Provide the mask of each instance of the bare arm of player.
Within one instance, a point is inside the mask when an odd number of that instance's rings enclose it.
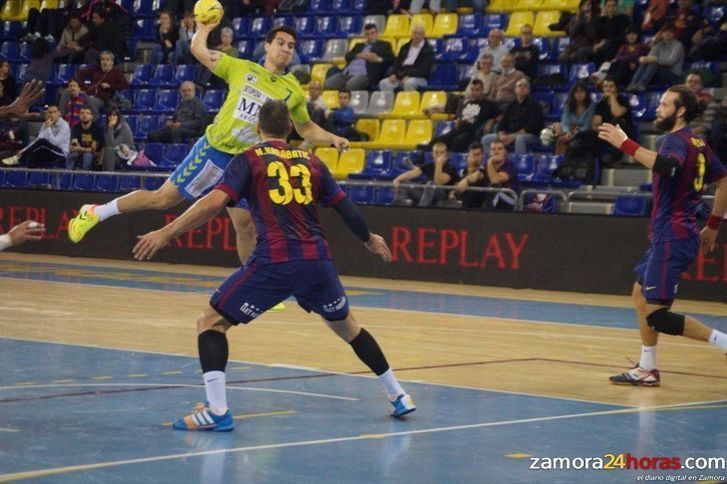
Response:
[[[719,232],[719,226],[724,217],[727,212],[727,176],[716,182],[716,191],[714,203],[708,222],[701,232],[701,247],[704,253],[712,252],[716,247],[716,242]]]
[[[197,31],[194,35],[191,42],[190,49],[193,55],[197,60],[211,71],[214,70],[223,54],[222,52],[216,50],[212,50],[207,47],[207,42],[210,32],[220,24],[218,23],[214,23],[204,24],[197,22]]]
[[[24,85],[18,97],[9,105],[0,107],[0,118],[5,117],[22,117],[27,113],[30,106],[44,94],[43,83],[37,80],[32,80]]]
[[[227,205],[230,199],[226,193],[220,190],[213,190],[208,194],[197,201],[175,220],[161,229],[137,237],[139,240],[133,249],[135,260],[150,260],[155,253],[166,245],[168,241],[208,221]]]
[[[348,140],[333,134],[323,129],[315,123],[310,120],[304,123],[300,123],[294,122],[295,129],[302,138],[309,141],[331,144],[340,151],[343,151],[348,149],[350,145]]]
[[[386,262],[390,262],[392,257],[391,252],[383,237],[377,234],[372,233],[369,240],[365,244],[366,248],[371,252],[378,255]]]
[[[0,251],[6,248],[20,245],[29,240],[40,240],[45,231],[45,226],[42,224],[31,220],[27,220],[10,229],[8,233],[0,236]]]
[[[624,149],[624,143],[628,138],[627,134],[621,129],[619,125],[614,125],[607,123],[603,123],[598,128],[599,134],[599,138],[607,142],[613,146],[632,155],[634,159],[649,169],[653,169],[657,155],[656,151],[649,150],[640,145],[633,154]],[[636,144],[633,140],[629,142]]]

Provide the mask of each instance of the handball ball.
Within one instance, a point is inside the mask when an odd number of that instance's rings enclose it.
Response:
[[[223,8],[221,4],[218,0],[198,0],[194,6],[194,14],[196,21],[197,21],[203,24],[216,23],[220,21],[223,15]]]
[[[548,127],[545,128],[540,131],[540,140],[543,146],[549,146],[553,143],[554,139],[554,134],[552,128]]]

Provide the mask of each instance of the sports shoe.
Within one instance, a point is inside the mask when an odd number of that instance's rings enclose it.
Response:
[[[617,384],[655,387],[660,385],[660,375],[658,369],[650,370],[643,369],[638,365],[623,373],[609,377],[609,379],[612,383]]]
[[[19,165],[19,158],[21,158],[17,155],[14,155],[9,157],[2,159],[2,163],[7,166],[14,166]]]
[[[283,302],[277,304],[268,310],[268,312],[276,313],[277,312],[281,312],[285,310],[285,306]]]
[[[80,242],[88,231],[92,229],[100,221],[98,216],[93,211],[94,205],[83,205],[80,210],[78,215],[69,221],[68,226],[68,235],[70,240],[75,243]]]
[[[416,407],[410,395],[406,394],[403,394],[398,396],[395,400],[390,402],[394,408],[394,409],[390,415],[396,418],[400,418],[416,410]]]
[[[178,420],[173,423],[173,428],[179,430],[202,431],[214,431],[219,432],[232,431],[234,428],[234,420],[229,410],[222,415],[216,415],[204,404],[201,403],[196,405],[193,413]]]

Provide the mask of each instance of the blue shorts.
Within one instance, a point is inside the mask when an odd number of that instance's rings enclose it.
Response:
[[[681,274],[686,270],[696,257],[700,246],[700,241],[697,237],[657,243],[652,243],[634,270],[638,277],[638,281],[642,286],[642,294],[650,304],[670,305],[676,295]]]
[[[313,311],[329,321],[338,321],[346,318],[349,312],[348,299],[331,260],[307,260],[273,264],[258,264],[257,259],[253,257],[243,266],[225,280],[212,296],[210,303],[227,321],[235,325],[241,323],[246,324],[293,294],[301,307],[308,312]]]
[[[221,180],[225,170],[229,163],[235,155],[222,152],[211,146],[207,141],[206,136],[201,136],[183,161],[170,176],[169,180],[174,184],[185,199],[194,200],[204,196],[216,186]],[[247,201],[241,198],[236,207],[249,210]]]

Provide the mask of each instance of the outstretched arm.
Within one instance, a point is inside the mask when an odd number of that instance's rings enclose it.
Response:
[[[379,255],[385,262],[391,262],[391,253],[384,239],[379,235],[371,233],[364,218],[354,204],[348,198],[344,197],[334,208],[341,217],[352,232],[363,241],[367,249],[375,254]]]
[[[602,123],[598,128],[598,137],[633,157],[637,161],[649,169],[653,169],[656,162],[657,152],[644,148],[634,141],[629,139],[626,133],[621,129],[619,125],[614,125],[607,123]]]
[[[349,147],[349,141],[325,130],[312,121],[308,120],[307,122],[303,123],[294,122],[295,129],[302,138],[308,141],[330,144],[340,150],[347,150]]]
[[[149,260],[158,250],[162,248],[172,239],[204,223],[214,217],[220,210],[226,206],[230,199],[226,193],[220,190],[214,190],[196,202],[171,223],[160,229],[138,237],[139,241],[133,249],[134,257],[138,260]]]
[[[213,71],[219,62],[223,54],[222,52],[210,49],[207,46],[207,42],[210,32],[216,28],[220,23],[215,23],[203,24],[198,22],[197,25],[198,29],[194,35],[191,42],[190,49],[193,55],[197,60],[211,71]]]
[[[42,224],[31,220],[27,220],[12,228],[8,233],[0,236],[0,252],[6,248],[20,245],[29,240],[40,240],[45,231],[45,226]]]

